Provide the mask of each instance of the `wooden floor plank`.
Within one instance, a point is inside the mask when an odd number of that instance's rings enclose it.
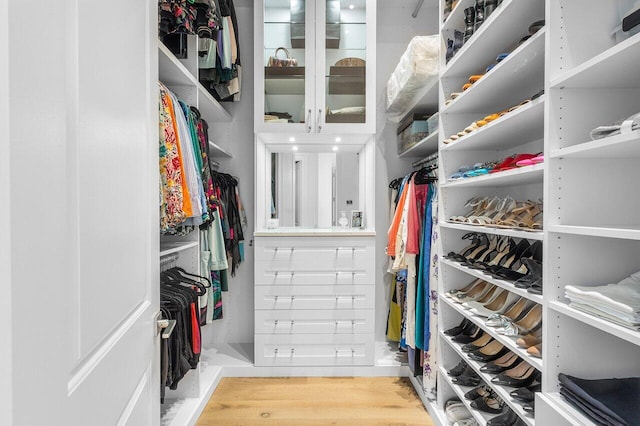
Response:
[[[376,426],[433,426],[431,420],[410,382],[407,378],[302,378],[224,378],[219,385],[206,407],[196,426],[223,426],[227,425],[264,426],[322,426],[326,425],[349,426],[357,425]]]

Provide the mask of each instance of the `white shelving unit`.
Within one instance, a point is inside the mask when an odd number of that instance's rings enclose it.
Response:
[[[198,81],[196,36],[188,36],[188,59],[178,60],[169,49],[158,39],[159,79],[182,100],[198,108],[203,118],[211,127],[230,122],[233,118],[222,105],[214,99],[211,95]],[[162,426],[194,425],[222,377],[223,367],[215,363],[211,348],[202,347],[201,360],[196,369],[190,370],[180,382],[177,390],[166,389],[165,402],[162,406],[161,421]],[[197,230],[185,236],[161,236],[160,252],[161,270],[174,265],[193,273],[199,273],[200,263],[199,234]],[[211,158],[231,158],[232,156],[228,149],[209,140],[209,145]],[[162,267],[164,258],[172,259],[170,263]]]
[[[528,100],[545,88],[545,59],[548,30],[544,27],[524,41],[531,23],[545,18],[545,0],[521,1],[505,0],[483,23],[445,66],[445,52],[441,52],[439,169],[440,173],[440,210],[439,227],[443,253],[456,252],[464,245],[461,237],[466,233],[472,232],[526,239],[532,242],[545,240],[545,232],[495,228],[446,221],[449,217],[464,213],[466,200],[476,196],[509,196],[518,200],[534,200],[543,198],[546,167],[544,163],[476,177],[453,180],[447,180],[463,166],[492,161],[499,161],[514,154],[527,153],[535,154],[544,152],[546,94],[526,103],[481,127],[445,145],[445,140],[487,116],[505,111]],[[463,318],[467,318],[539,371],[544,371],[546,364],[543,360],[532,356],[516,344],[517,337],[504,336],[485,324],[485,318],[473,314],[443,295],[447,291],[459,288],[478,277],[538,304],[543,304],[544,297],[515,287],[513,282],[496,279],[484,273],[440,256],[439,309],[440,346],[438,363],[441,367],[438,389],[438,409],[442,410],[447,397],[452,391],[464,401],[463,394],[468,390],[452,383],[445,371],[464,359],[527,425],[532,426],[536,423],[532,415],[524,411],[523,406],[509,395],[511,388],[491,383],[491,375],[480,372],[481,363],[472,360],[442,331],[458,324]],[[454,30],[464,31],[464,9],[475,5],[475,0],[461,0],[441,27],[442,45],[452,38]],[[491,415],[471,409],[475,420],[485,425]],[[484,75],[463,93],[462,87],[471,75]],[[485,68],[496,63],[496,57],[504,52],[509,55],[487,72]],[[462,92],[452,101],[445,103],[453,92]]]
[[[429,135],[420,141],[415,145],[403,152],[399,157],[425,157],[437,151],[438,147],[439,132],[434,132]]]
[[[629,213],[640,207],[636,179],[631,177],[630,163],[638,163],[640,131],[590,141],[590,130],[622,120],[640,111],[640,80],[629,75],[628,68],[640,60],[640,34],[621,40],[612,33],[626,14],[637,6],[633,0],[606,2],[589,0],[578,3],[567,0],[547,0],[547,40],[545,134],[545,210],[552,213],[544,217],[547,246],[544,255],[544,263],[543,358],[554,360],[544,367],[542,392],[536,398],[536,416],[542,424],[567,425],[595,425],[593,421],[566,401],[559,393],[559,373],[586,379],[637,377],[640,370],[640,333],[570,307],[564,291],[567,285],[596,286],[618,282],[638,270],[637,254],[640,246],[640,221]],[[584,208],[589,201],[583,186],[603,195],[589,210]]]
[[[447,386],[455,392],[456,397],[460,399],[464,404],[478,424],[482,425],[486,425],[489,419],[494,416],[487,413],[484,413],[471,407],[470,401],[464,398],[464,394],[473,389],[475,387],[471,387],[461,386],[456,384],[452,382],[450,377],[447,373],[445,368],[441,367],[439,369],[439,377],[446,384],[443,386]],[[439,410],[443,410],[440,407]]]

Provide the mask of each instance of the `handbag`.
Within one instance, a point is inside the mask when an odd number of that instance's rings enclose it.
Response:
[[[291,58],[289,51],[285,47],[280,47],[275,50],[275,55],[269,57],[268,64],[269,67],[292,67],[297,66],[298,62],[296,58]],[[285,52],[286,58],[279,58],[277,54],[281,51]]]

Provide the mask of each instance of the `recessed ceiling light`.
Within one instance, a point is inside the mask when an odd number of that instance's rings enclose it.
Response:
[[[290,137],[289,140],[289,142],[295,142],[295,137]]]
[[[355,6],[352,4],[350,4],[349,7],[349,9],[353,10]]]
[[[334,151],[338,151],[339,148],[337,146],[333,146],[332,150]]]
[[[298,151],[298,147],[296,146],[294,146],[292,147],[293,151]]]
[[[336,142],[338,143],[342,141],[341,137],[336,137],[335,139],[335,143]]]

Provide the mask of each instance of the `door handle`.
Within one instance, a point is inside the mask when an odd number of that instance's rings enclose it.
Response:
[[[176,324],[176,320],[161,319],[163,320],[157,320],[158,333],[160,333],[162,338],[162,339],[166,339],[170,338],[171,335],[175,328]]]
[[[319,109],[318,112],[317,124],[318,132],[319,134],[322,130],[322,120],[321,122],[322,116],[322,109]]]
[[[307,125],[307,133],[310,133],[312,129],[312,125],[311,120],[312,110],[310,109],[309,108],[306,121]]]

